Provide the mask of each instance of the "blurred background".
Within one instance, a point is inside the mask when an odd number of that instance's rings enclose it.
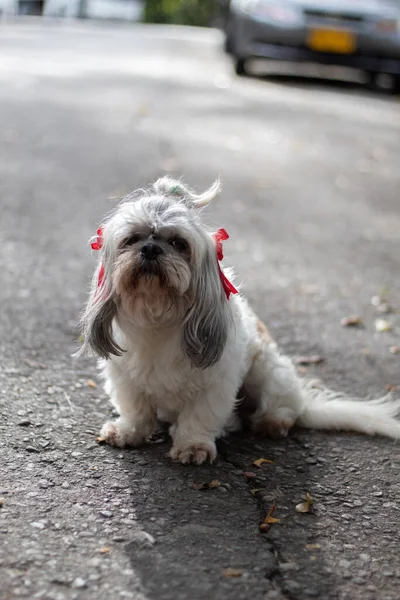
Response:
[[[311,337],[321,336],[319,319],[308,320],[309,309],[336,322],[361,302],[371,311],[370,298],[394,286],[392,274],[399,261],[399,212],[398,208],[400,131],[398,85],[400,69],[400,0],[19,0],[0,0],[0,192],[3,277],[9,272],[9,286],[2,289],[12,311],[4,326],[9,329],[19,316],[32,334],[31,345],[39,345],[29,297],[34,294],[37,317],[44,331],[58,327],[66,310],[68,326],[62,325],[74,342],[76,318],[83,303],[93,262],[85,246],[103,215],[126,193],[165,174],[182,177],[197,188],[207,187],[218,175],[224,183],[223,200],[209,211],[210,226],[224,226],[232,233],[227,254],[260,313],[272,321],[291,349],[311,326]],[[296,314],[295,323],[281,312],[282,305]],[[326,335],[335,346],[336,324]],[[49,295],[55,309],[42,312]]]
[[[300,374],[320,377],[334,389],[364,396],[400,388],[400,209],[400,107],[398,89],[400,66],[400,0],[181,0],[45,0],[0,0],[0,429],[4,450],[2,490],[11,490],[0,511],[2,590],[9,598],[66,599],[83,589],[83,598],[135,598],[136,583],[126,570],[128,544],[110,544],[112,551],[101,556],[101,572],[89,560],[116,534],[130,532],[125,517],[135,512],[144,528],[164,540],[138,564],[136,547],[131,549],[132,564],[157,598],[180,598],[182,581],[192,582],[189,597],[205,597],[220,588],[222,598],[268,597],[253,591],[271,581],[263,561],[255,560],[257,523],[248,516],[250,494],[233,486],[229,496],[213,495],[221,513],[211,505],[194,517],[192,496],[184,503],[188,472],[168,463],[161,445],[157,468],[148,454],[149,467],[140,467],[136,452],[121,454],[93,443],[96,430],[111,414],[92,359],[71,360],[78,347],[77,325],[97,258],[87,245],[103,218],[125,194],[169,173],[201,191],[221,177],[223,196],[203,216],[212,231],[224,226],[231,238],[224,243],[225,263],[236,268],[237,281],[286,354],[296,357]],[[296,578],[286,596],[375,600],[383,589],[387,598],[398,598],[398,538],[392,517],[399,495],[393,445],[381,440],[303,432],[300,438],[255,449],[249,440],[248,457],[231,463],[250,466],[255,456],[282,455],[273,485],[285,492],[284,506],[295,506],[309,489],[322,489],[316,518],[279,528],[284,560],[294,564],[303,556],[298,571],[282,570],[273,581]],[[207,526],[196,547],[189,551],[177,525],[183,516]],[[249,577],[221,582],[222,568],[252,564]],[[98,513],[132,484],[123,513],[115,505],[105,519]],[[312,539],[322,543],[321,557],[314,561],[303,545]],[[225,564],[227,532],[230,540],[237,539],[235,561]],[[327,573],[338,573],[337,594]],[[370,562],[358,565],[362,551]],[[221,515],[232,517],[228,527]],[[226,497],[233,509],[226,512]]]

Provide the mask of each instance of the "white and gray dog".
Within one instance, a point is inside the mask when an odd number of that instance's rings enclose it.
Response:
[[[229,280],[220,265],[222,240],[228,238],[224,229],[211,235],[200,221],[201,208],[209,204],[220,192],[219,182],[198,196],[181,182],[164,177],[146,191],[141,190],[127,197],[104,222],[92,244],[100,253],[90,295],[82,320],[84,340],[83,349],[98,355],[106,382],[106,390],[120,417],[104,425],[100,435],[110,444],[120,447],[141,445],[154,431],[157,417],[171,424],[170,431],[173,441],[170,457],[181,462],[199,464],[216,458],[216,438],[240,426],[236,408],[239,402],[251,401],[254,409],[250,419],[254,429],[269,436],[285,436],[295,423],[309,428],[350,429],[369,434],[379,434],[394,438],[400,438],[400,423],[397,419],[400,403],[387,397],[371,401],[357,400],[327,390],[317,383],[300,380],[290,360],[279,353],[267,330]]]

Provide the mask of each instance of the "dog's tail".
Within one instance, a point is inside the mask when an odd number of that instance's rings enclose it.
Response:
[[[378,399],[372,400],[365,400],[351,397],[327,389],[317,381],[302,382],[305,404],[304,410],[295,423],[306,428],[323,429],[350,430],[370,435],[381,435],[400,440],[400,400],[394,400],[390,393]]]

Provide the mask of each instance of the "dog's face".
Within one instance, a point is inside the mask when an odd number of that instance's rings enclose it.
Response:
[[[218,360],[223,350],[227,333],[227,301],[222,289],[218,271],[215,244],[210,234],[205,231],[199,219],[197,207],[205,204],[204,198],[210,191],[201,196],[195,196],[181,184],[165,178],[155,183],[152,190],[134,199],[126,199],[103,226],[103,244],[98,269],[93,281],[93,289],[84,316],[85,344],[101,356],[109,358],[111,354],[122,354],[114,339],[112,330],[114,318],[123,332],[129,324],[129,331],[158,327],[182,327],[182,348],[196,366],[203,367],[209,366]],[[104,277],[99,288],[98,273],[102,266],[104,271]],[[213,196],[218,191],[215,186]]]
[[[110,272],[111,286],[115,293],[125,318],[137,326],[161,326],[172,325],[183,318],[193,299],[193,278],[198,264],[204,254],[206,241],[204,233],[198,226],[195,217],[187,207],[170,199],[159,196],[149,196],[124,204],[104,227],[104,245]]]

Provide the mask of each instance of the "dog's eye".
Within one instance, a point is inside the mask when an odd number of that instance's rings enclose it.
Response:
[[[178,237],[176,237],[169,240],[169,243],[177,252],[181,253],[187,250],[188,246],[187,242],[183,239]]]
[[[140,241],[141,237],[139,234],[134,234],[132,235],[124,241],[124,246],[127,246],[132,245]]]

